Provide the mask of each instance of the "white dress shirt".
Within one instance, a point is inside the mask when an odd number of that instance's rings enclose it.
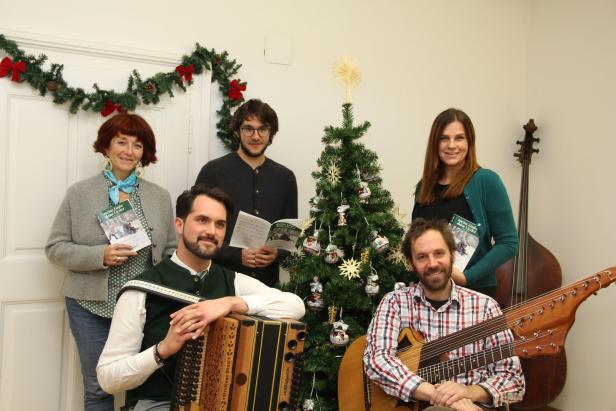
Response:
[[[108,338],[97,366],[97,375],[99,383],[104,390],[111,394],[132,389],[144,383],[150,375],[160,367],[154,359],[154,346],[140,352],[146,315],[145,302],[147,293],[135,290],[127,290],[120,297],[116,305]],[[259,281],[241,273],[236,273],[234,284],[235,288],[235,295],[243,299],[249,308],[247,314],[264,316],[272,318],[281,318],[300,319],[304,314],[305,308],[301,299],[294,294],[271,288]],[[184,264],[174,251],[171,261],[188,270],[193,275],[199,275],[196,271]]]

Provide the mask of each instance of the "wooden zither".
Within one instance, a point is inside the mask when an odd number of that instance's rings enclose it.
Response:
[[[306,334],[306,324],[292,320],[276,320],[265,317],[231,314],[209,325],[200,338],[186,342],[178,354],[171,405],[171,411],[246,411],[297,410],[303,367],[303,353]],[[134,289],[189,304],[201,301],[200,297],[146,281],[130,280],[124,286],[122,291]]]
[[[303,351],[306,332],[305,324],[289,320],[274,320],[263,317],[232,314],[218,320],[208,328],[201,338],[186,343],[179,354],[172,397],[172,409],[180,411],[265,410],[293,410],[297,408],[303,365]]]

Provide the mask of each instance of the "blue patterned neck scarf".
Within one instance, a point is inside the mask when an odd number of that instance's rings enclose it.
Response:
[[[108,191],[110,199],[115,206],[119,203],[120,196],[119,192],[120,190],[128,194],[132,193],[134,189],[137,184],[137,177],[135,171],[131,172],[131,173],[126,179],[122,180],[118,180],[112,172],[108,171],[104,171],[104,174],[108,180],[112,182],[113,184]]]

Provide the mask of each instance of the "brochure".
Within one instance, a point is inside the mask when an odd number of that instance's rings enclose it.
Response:
[[[246,248],[259,248],[264,245],[274,248],[283,249],[292,252],[297,251],[296,243],[301,231],[299,219],[282,219],[270,224],[267,220],[255,216],[244,212],[240,211],[231,237],[229,245],[233,247]]]
[[[454,237],[456,244],[456,248],[454,266],[463,272],[478,246],[479,242],[478,232],[478,228],[476,224],[456,214],[454,214],[449,224],[449,227]]]
[[[137,215],[128,200],[126,200],[114,206],[112,206],[102,211],[97,215],[99,222],[111,244],[120,243],[132,246],[135,252],[151,244],[151,242]]]

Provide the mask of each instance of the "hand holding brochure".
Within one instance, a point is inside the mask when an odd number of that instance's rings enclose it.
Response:
[[[449,227],[454,237],[456,245],[455,257],[454,262],[454,266],[463,272],[478,246],[479,242],[478,231],[478,226],[474,223],[456,214],[454,214],[449,224]]]
[[[233,247],[246,248],[259,248],[264,245],[274,248],[283,249],[292,252],[296,251],[296,242],[301,232],[299,219],[286,219],[278,220],[271,224],[266,220],[241,211],[240,211],[231,237],[229,245]]]
[[[137,251],[151,244],[151,242],[137,215],[128,200],[126,200],[114,206],[112,206],[102,211],[97,215],[99,222],[111,244],[121,243],[129,245],[133,247],[133,251]]]

